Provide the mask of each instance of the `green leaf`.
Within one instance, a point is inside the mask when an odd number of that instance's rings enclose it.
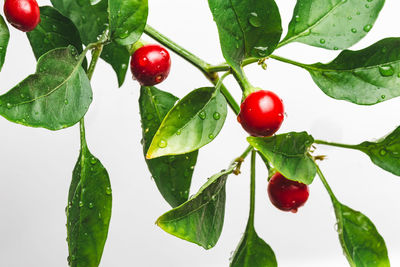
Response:
[[[167,156],[154,159],[146,160],[147,165],[158,188],[163,197],[173,208],[188,200],[189,192],[194,166],[197,160],[198,150],[187,154],[172,156]],[[156,132],[165,116],[174,105],[178,98],[167,92],[162,91],[154,87],[141,87],[141,91],[139,101],[139,105],[142,124],[143,136],[143,151],[145,155]]]
[[[148,4],[147,0],[109,0],[109,8],[110,18],[109,18],[112,37],[115,38],[118,43],[122,45],[129,45],[134,43],[139,39],[143,32],[146,24],[148,12]]]
[[[314,141],[313,137],[304,132],[293,132],[285,134],[277,135],[270,137],[248,137],[247,141],[255,148],[283,175],[287,178],[296,181],[306,184],[311,184],[316,174],[316,167],[313,161],[308,154],[310,146],[312,145]]]
[[[56,48],[67,47],[71,45],[75,47],[79,53],[82,53],[82,42],[78,30],[70,19],[64,16],[51,6],[42,6],[40,9],[40,14],[41,20],[35,29],[27,33],[27,35],[36,59],[38,59],[47,52]],[[86,59],[84,65],[86,68]]]
[[[182,239],[199,245],[206,249],[214,247],[218,240],[222,230],[224,219],[226,194],[225,189],[226,182],[228,175],[232,173],[238,164],[235,161],[228,169],[216,174],[209,178],[207,182],[202,186],[197,194],[181,205],[169,211],[158,218],[156,224],[168,233]]]
[[[160,127],[156,133],[148,150],[146,157],[149,159],[169,155],[173,155],[182,154],[194,151],[211,142],[219,133],[225,121],[227,110],[227,104],[225,98],[219,91],[212,87],[205,87],[194,90],[178,102],[168,113],[162,122]]]
[[[339,239],[346,257],[348,260],[351,266],[358,267],[370,266],[379,267],[390,267],[387,250],[384,239],[381,237],[373,223],[365,215],[346,206],[338,202],[334,203],[335,214],[336,214]]]
[[[253,225],[247,225],[246,231],[243,236],[233,256],[233,258],[230,264],[230,267],[276,267],[277,263],[275,255],[273,251],[269,245],[257,235]]]
[[[33,127],[41,127],[53,130],[59,130],[74,125],[85,115],[92,100],[92,92],[89,80],[81,65],[82,61],[79,57],[75,48],[71,47],[67,48],[59,48],[50,51],[39,58],[37,65],[36,73],[29,76],[9,91],[0,96],[0,115],[13,122]]]
[[[99,265],[107,237],[111,213],[112,204],[111,187],[108,174],[106,170],[98,159],[91,154],[85,144],[81,150],[79,158],[73,172],[73,175],[69,191],[67,213],[67,238],[69,249],[69,256],[68,258],[70,266],[75,267],[85,266],[86,267],[96,267]]]
[[[273,52],[279,41],[282,33],[281,20],[278,8],[274,0],[250,0],[246,1],[236,0],[208,0],[209,6],[218,28],[221,47],[224,57],[231,66],[238,71],[243,60],[250,57],[263,58],[269,55]]]
[[[70,0],[51,0],[53,6],[61,12],[65,16],[71,19],[78,29],[82,40],[85,45],[96,42],[98,38],[108,27],[109,20],[108,11],[108,0],[101,0],[92,5],[90,0],[68,1]],[[119,87],[123,84],[126,74],[130,55],[127,49],[123,46],[119,45],[114,42],[112,42],[105,46],[102,53],[101,58],[111,65],[117,75]]]
[[[3,17],[0,14],[0,70],[1,70],[5,60],[6,52],[9,40],[10,34],[9,35],[9,30],[5,21]]]
[[[363,1],[345,0],[298,0],[294,10],[293,16],[289,26],[288,33],[281,43],[281,45],[296,41],[310,45],[323,48],[337,50],[345,49],[353,45],[363,38],[371,29],[379,14],[386,0]]]
[[[125,79],[129,63],[130,55],[128,51],[125,46],[123,46],[119,45],[114,42],[111,42],[111,43],[105,46],[104,47],[101,56],[101,58],[111,65],[115,72],[117,76],[119,88],[123,84]]]
[[[319,63],[311,65],[305,67],[310,73],[314,81],[321,89],[324,93],[333,98],[341,100],[345,100],[360,105],[371,105],[396,97],[400,95],[400,51],[398,48],[400,45],[400,38],[388,38],[380,41],[367,48],[357,51],[344,51],[334,60],[328,64]]]
[[[368,155],[372,159],[373,163],[387,171],[388,171],[396,175],[400,176],[400,127],[397,127],[394,131],[387,136],[376,142],[370,142],[366,141],[355,147]]]

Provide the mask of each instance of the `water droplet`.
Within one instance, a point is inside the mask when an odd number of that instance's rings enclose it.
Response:
[[[360,15],[361,14],[359,10],[358,12],[357,10],[356,15]]]
[[[295,21],[298,22],[300,22],[301,19],[299,15],[296,15],[295,17]]]
[[[268,47],[256,47],[253,49],[253,53],[257,54],[259,56],[264,57],[266,56],[268,51]]]
[[[365,25],[363,29],[365,32],[369,32],[372,28],[372,25],[370,24],[366,24],[368,25]]]
[[[369,4],[365,4],[365,7],[368,8],[370,7]]]
[[[121,69],[125,70],[126,68],[127,70],[127,64],[121,64]]]
[[[381,156],[385,156],[387,153],[388,152],[384,149],[381,149],[379,152],[379,153]]]
[[[220,118],[221,117],[219,112],[215,112],[213,115],[213,117],[215,120],[219,120]]]
[[[152,114],[148,114],[146,117],[146,121],[147,120],[149,121],[153,119],[153,115]]]
[[[106,189],[106,195],[111,195],[111,191],[112,193],[111,188],[112,187],[107,186]]]
[[[352,33],[357,33],[357,29],[353,28],[351,30]]]
[[[352,20],[352,16],[348,16],[347,18],[348,20]]]
[[[257,14],[258,13],[252,12],[254,13],[250,13],[249,19],[249,23],[254,27],[260,27],[261,25],[261,21]]]
[[[159,82],[163,81],[164,76],[162,75],[157,75],[155,78],[155,82],[157,83],[161,83]]]
[[[94,206],[94,204],[90,202],[89,204],[89,208],[92,209]]]
[[[334,47],[334,50],[338,50],[339,48],[338,47]]]
[[[68,99],[65,99],[64,102],[65,105],[68,105],[69,101],[68,103]]]
[[[379,71],[381,75],[385,77],[389,77],[394,75],[394,70],[392,66],[390,65],[386,65],[382,66],[379,66]]]
[[[160,143],[157,145],[161,148],[163,148],[167,147],[167,141],[166,141],[162,139],[158,142]]]
[[[208,135],[209,139],[214,139],[214,135],[212,134],[210,134]]]
[[[385,95],[381,95],[381,98],[384,99],[387,97]]]
[[[200,119],[204,120],[206,118],[206,114],[205,111],[201,111],[198,116],[200,117]]]
[[[320,43],[323,44],[325,44],[326,40],[324,39],[320,39]]]
[[[97,161],[97,159],[93,157],[91,157],[90,162],[91,164],[95,164]]]
[[[211,243],[210,245],[209,243],[207,246],[208,249],[211,249],[212,247]]]
[[[129,35],[129,31],[127,30],[125,31],[119,35],[119,38],[123,39],[128,37]]]
[[[85,204],[81,201],[79,201],[79,207],[83,207],[84,205]]]
[[[181,135],[181,129],[179,129],[178,131],[177,129],[176,135]]]
[[[11,103],[7,103],[6,105],[9,110],[12,106],[12,104]]]

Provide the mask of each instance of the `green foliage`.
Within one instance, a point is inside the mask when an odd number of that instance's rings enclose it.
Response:
[[[275,169],[286,177],[286,178],[306,184],[311,184],[316,174],[316,167],[309,155],[309,151],[310,147],[314,141],[313,137],[304,132],[297,133],[292,131],[291,133],[283,134],[270,137],[248,137],[247,139],[250,144],[255,148],[273,165]]]
[[[196,151],[186,154],[174,156],[167,156],[154,159],[146,159],[147,165],[160,192],[167,202],[173,207],[178,206],[188,200],[192,176],[197,159],[198,151]],[[141,91],[139,101],[139,105],[142,124],[143,140],[143,151],[145,155],[156,132],[165,116],[174,105],[178,98],[167,92],[158,89],[154,87],[141,87]]]
[[[341,100],[345,100],[360,105],[371,105],[391,99],[400,95],[400,81],[399,77],[400,67],[400,52],[398,48],[400,44],[400,38],[388,38],[380,41],[367,48],[357,51],[344,51],[334,60],[328,64],[319,63],[306,66],[316,84],[321,88],[324,93],[333,98]]]
[[[205,87],[194,90],[182,99],[168,112],[155,135],[147,152],[147,158],[154,158],[169,155],[175,155],[182,154],[194,151],[211,142],[219,133],[225,121],[227,110],[227,104],[225,98],[219,91],[213,87]]]
[[[32,127],[40,127],[52,130],[59,130],[76,124],[85,114],[92,101],[92,90],[88,79],[81,65],[83,57],[79,57],[75,48],[70,47],[68,48],[59,48],[50,51],[39,58],[37,65],[36,73],[29,76],[13,88],[6,93],[0,96],[0,115],[13,122]]]
[[[288,33],[282,42],[284,44],[295,41],[318,47],[335,50],[349,48],[360,40],[370,31],[386,0],[371,0],[365,1],[343,0],[298,0],[289,26]]]
[[[282,33],[281,20],[278,8],[274,0],[252,0],[248,1],[234,0],[229,1],[225,0],[209,0],[208,3],[218,28],[222,52],[227,61],[236,71],[240,72],[240,66],[243,60],[250,57],[261,58],[268,56],[273,52],[279,41]]]
[[[0,14],[0,70],[1,70],[5,60],[6,53],[10,35],[9,32],[6,22],[5,22],[3,17]]]
[[[66,209],[67,217],[67,238],[69,249],[69,255],[68,259],[71,267],[96,267],[99,265],[107,237],[111,213],[112,204],[111,187],[108,174],[106,170],[99,160],[91,154],[86,145],[86,141],[83,142],[78,160],[74,169],[68,197],[68,205]]]

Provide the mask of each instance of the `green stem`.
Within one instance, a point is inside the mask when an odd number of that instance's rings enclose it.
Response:
[[[310,66],[306,64],[301,63],[296,61],[279,56],[275,55],[270,55],[269,57],[276,60],[293,65],[299,67],[306,69],[310,69]]]
[[[242,155],[237,158],[244,160],[253,149],[253,148],[250,144],[246,149],[242,154]]]
[[[251,173],[250,178],[251,176],[250,185],[250,209],[249,214],[248,227],[250,226],[254,226],[255,206],[255,183],[256,169],[255,165],[256,161],[256,151],[254,150],[252,150],[251,159]]]
[[[332,201],[334,205],[334,206],[339,203],[339,202],[333,192],[331,188],[325,178],[318,165],[316,164],[317,173],[321,180],[328,193],[329,194]]]
[[[201,59],[177,44],[167,37],[163,35],[147,24],[145,28],[145,33],[171,50],[181,57],[186,60],[200,70],[206,77],[209,80],[215,85],[217,85],[219,80],[217,73],[209,69],[211,65]],[[240,113],[240,108],[238,104],[225,86],[222,83],[220,89],[226,99],[229,105],[236,114]],[[226,71],[230,71],[229,67]]]
[[[314,143],[319,144],[327,145],[332,146],[339,147],[343,148],[352,149],[358,150],[358,145],[352,145],[337,143],[324,141],[322,140],[315,140]]]

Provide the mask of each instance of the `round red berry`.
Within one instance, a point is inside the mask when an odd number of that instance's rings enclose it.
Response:
[[[26,32],[31,31],[39,24],[40,20],[40,10],[38,4],[35,0],[6,0],[4,6],[4,13],[9,23],[19,30]]]
[[[271,136],[279,129],[284,119],[284,107],[281,99],[273,92],[265,90],[258,90],[248,95],[241,105],[239,114],[237,118],[245,130],[252,136],[260,137]]]
[[[303,206],[307,200],[309,196],[309,190],[307,185],[299,182],[290,180],[286,178],[280,173],[276,172],[271,178],[268,185],[268,193],[270,200],[274,206],[281,210],[286,211],[290,211],[296,213],[299,207]]]
[[[136,50],[133,54],[131,58],[130,65],[133,78],[137,80],[141,85],[146,86],[151,86],[159,83],[165,80],[169,73],[171,64],[171,60],[168,51],[159,45],[153,44],[145,45]]]

